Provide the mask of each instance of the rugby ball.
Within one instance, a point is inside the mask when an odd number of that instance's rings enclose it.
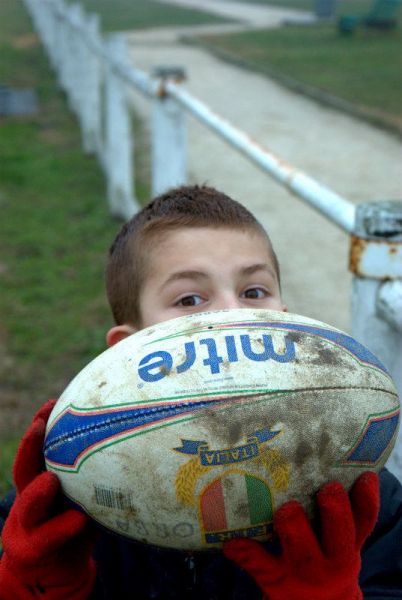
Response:
[[[328,325],[299,315],[266,310],[234,309],[194,314],[164,322],[132,335],[98,356],[74,378],[57,402],[48,422],[44,451],[47,468],[57,474],[67,497],[103,526],[129,538],[157,546],[187,550],[208,550],[219,548],[225,540],[244,536],[263,541],[270,538],[274,510],[289,498],[299,500],[311,515],[314,493],[328,480],[339,479],[348,489],[363,470],[379,471],[391,452],[398,429],[399,403],[395,386],[381,362],[352,337]]]

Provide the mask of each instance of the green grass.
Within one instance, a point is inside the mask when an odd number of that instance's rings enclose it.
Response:
[[[314,12],[316,4],[316,0],[240,0],[243,2],[253,4],[270,5],[274,6],[292,8]],[[374,0],[336,0],[335,8],[337,14],[365,13],[370,9],[373,4]]]
[[[64,96],[57,87],[55,78],[20,0],[8,0],[0,4],[0,82],[11,87],[33,87],[38,95],[40,111],[36,116],[2,117],[0,121],[0,199],[1,221],[0,246],[0,469],[0,495],[10,485],[10,468],[19,438],[34,412],[48,397],[56,397],[71,378],[91,359],[105,349],[105,333],[112,323],[104,292],[103,275],[107,250],[121,224],[109,216],[103,175],[95,158],[83,155],[79,128],[67,105]],[[137,164],[137,193],[141,200],[148,196],[149,189]],[[14,416],[19,413],[18,430],[7,429],[3,414]],[[141,143],[141,135],[136,135],[138,150]]]
[[[202,39],[210,48],[223,51],[231,57],[245,62],[249,65],[263,71],[283,74],[291,78],[329,93],[382,116],[385,120],[401,124],[402,108],[400,89],[402,66],[402,35],[400,30],[387,33],[359,29],[355,35],[348,37],[339,36],[334,25],[319,25],[310,27],[286,27],[279,29],[250,32],[220,36],[203,37]]]
[[[2,443],[0,459],[0,498],[2,498],[7,491],[13,486],[12,475],[12,465],[14,461],[15,456],[18,445],[19,439],[3,440]]]
[[[314,4],[313,0],[238,0],[245,3],[254,4],[268,5],[292,8],[296,8],[304,10],[313,10]]]
[[[218,16],[199,11],[191,10],[172,5],[168,5],[156,2],[153,0],[80,0],[87,11],[97,13],[101,16],[102,30],[107,31],[128,30],[155,27],[179,25],[182,26],[228,22],[228,19],[224,19]]]

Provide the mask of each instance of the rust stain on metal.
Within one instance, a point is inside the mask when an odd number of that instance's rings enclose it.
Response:
[[[167,95],[167,91],[165,87],[165,81],[161,80],[159,83],[158,88],[156,91],[156,96],[160,98],[165,98]]]
[[[349,270],[353,273],[359,275],[363,275],[365,274],[362,267],[365,254],[369,251],[369,248],[375,246],[379,248],[386,246],[386,251],[391,259],[398,255],[402,245],[401,242],[396,242],[386,241],[383,239],[372,239],[368,240],[352,235],[351,239],[349,257]],[[378,276],[379,279],[387,279],[385,273],[382,277]]]
[[[300,171],[289,163],[283,159],[277,156],[251,137],[249,134],[244,134],[250,144],[265,155],[269,157],[276,162],[277,167],[287,172],[288,177],[290,182],[293,178]]]
[[[353,273],[359,273],[359,264],[360,266],[362,256],[368,244],[368,241],[358,237],[352,235],[351,240],[349,258],[349,270]]]

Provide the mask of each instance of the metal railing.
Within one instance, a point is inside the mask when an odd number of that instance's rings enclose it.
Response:
[[[187,178],[187,143],[185,113],[189,113],[290,191],[351,236],[350,268],[353,274],[352,307],[352,334],[382,360],[390,372],[402,397],[402,200],[355,205],[260,145],[243,131],[214,112],[205,104],[183,89],[180,82],[185,78],[180,69],[161,68],[150,75],[130,64],[125,46],[125,37],[116,33],[102,38],[97,15],[86,14],[80,4],[68,4],[63,0],[24,0],[70,104],[80,123],[84,150],[97,155],[106,177],[111,214],[128,219],[137,211],[138,205],[135,198],[133,148],[134,140],[131,128],[130,90],[135,89],[148,97],[152,105],[152,193],[158,194],[171,187],[185,183]],[[402,480],[402,429],[397,444],[387,465]]]

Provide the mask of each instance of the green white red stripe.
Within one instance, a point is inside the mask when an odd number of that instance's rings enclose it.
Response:
[[[250,526],[268,522],[272,520],[272,508],[271,495],[268,487],[262,480],[248,474],[236,473],[231,473],[221,479],[216,480],[206,488],[201,497],[201,511],[204,530],[207,532],[242,529]]]

